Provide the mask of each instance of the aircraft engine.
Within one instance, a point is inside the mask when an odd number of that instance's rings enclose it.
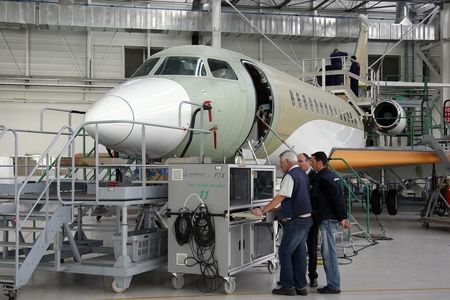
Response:
[[[381,132],[391,135],[397,135],[401,133],[405,128],[407,123],[406,116],[404,109],[396,102],[392,100],[388,100],[380,102],[375,106],[373,111],[374,121],[376,128]]]

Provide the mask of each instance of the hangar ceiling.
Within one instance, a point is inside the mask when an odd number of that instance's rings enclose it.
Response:
[[[442,0],[420,0],[398,1],[388,1],[384,0],[374,1],[327,0],[320,0],[316,1],[310,0],[230,0],[231,3],[242,10],[266,10],[279,11],[285,13],[310,13],[314,11],[320,14],[341,14],[356,13],[381,14],[390,15],[395,14],[399,3],[405,4],[409,10],[411,18],[416,19],[420,19],[433,10],[435,6],[441,4]],[[62,0],[59,2],[82,3],[90,2],[92,4],[106,4],[130,6],[135,7],[143,6],[160,7],[175,7],[187,9],[206,9],[212,0],[136,0],[132,1],[116,0],[94,0],[90,1],[82,0]],[[226,1],[221,1],[224,9],[229,6]],[[55,3],[60,1],[54,0]]]

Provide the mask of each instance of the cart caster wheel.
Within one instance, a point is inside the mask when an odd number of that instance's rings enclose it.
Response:
[[[117,280],[113,280],[112,283],[112,287],[113,291],[117,293],[121,293],[125,291],[127,289],[123,288],[119,288],[116,281]]]
[[[425,222],[424,221],[423,226],[428,229],[430,227],[430,223],[429,222]]]
[[[235,291],[236,287],[236,283],[235,280],[230,279],[229,281],[225,280],[224,283],[224,290],[226,294],[231,294]]]
[[[268,264],[268,269],[269,273],[274,274],[272,273],[276,273],[279,269],[280,265],[279,267],[279,262],[277,262],[269,261]]]
[[[17,291],[15,290],[11,290],[9,291],[8,291],[6,295],[8,298],[8,300],[16,300],[17,298]]]
[[[179,289],[183,288],[184,284],[184,276],[180,275],[176,276],[173,276],[171,279],[171,281],[173,288],[178,289]]]

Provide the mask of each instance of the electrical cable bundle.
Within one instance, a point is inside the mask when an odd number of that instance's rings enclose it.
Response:
[[[189,242],[192,256],[186,258],[184,262],[186,266],[191,267],[198,265],[200,270],[200,277],[197,283],[199,290],[203,292],[214,292],[221,287],[221,282],[218,270],[218,263],[215,257],[215,232],[213,219],[208,210],[206,205],[201,204],[192,212],[186,208],[180,209],[180,213],[174,223],[173,232],[179,245],[183,245]]]
[[[176,239],[177,243],[181,246],[187,243],[191,240],[193,232],[192,224],[191,219],[191,214],[190,210],[186,208],[183,208],[178,211],[181,214],[177,216],[177,217],[174,223],[173,229],[173,233]]]
[[[214,228],[213,221],[211,217],[208,212],[207,208],[205,209],[201,207],[199,211],[193,215],[192,222],[193,220],[194,235],[194,239],[199,247],[208,248],[212,246],[215,242],[215,233]]]

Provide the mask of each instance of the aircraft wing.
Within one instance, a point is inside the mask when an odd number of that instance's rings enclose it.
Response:
[[[435,151],[423,149],[407,149],[401,148],[397,149],[393,148],[388,149],[382,148],[363,148],[359,149],[332,149],[331,151],[330,158],[336,159],[330,161],[331,167],[337,170],[343,170],[348,168],[344,161],[351,167],[355,169],[385,168],[389,168],[405,166],[412,166],[438,164],[441,163],[441,160]],[[444,153],[450,158],[449,153]]]

